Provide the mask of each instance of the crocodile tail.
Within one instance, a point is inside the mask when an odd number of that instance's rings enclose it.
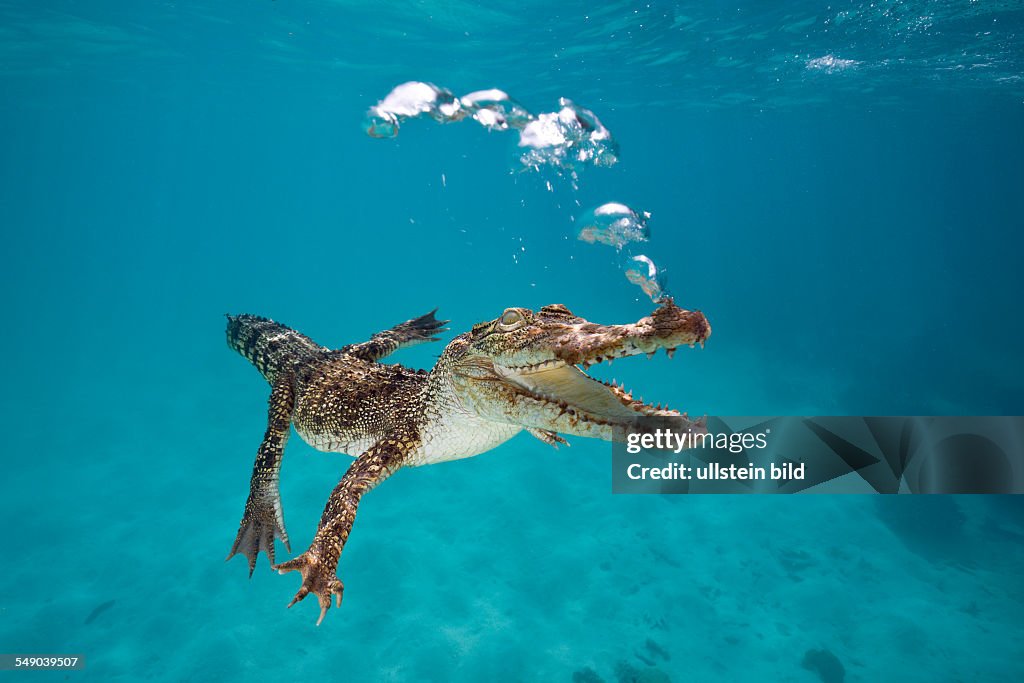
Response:
[[[272,382],[281,371],[290,369],[318,354],[327,350],[304,335],[286,326],[263,317],[245,314],[235,316],[228,314],[227,335],[228,345],[250,361],[268,381]]]

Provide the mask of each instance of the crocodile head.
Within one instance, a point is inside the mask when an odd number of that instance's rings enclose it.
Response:
[[[669,299],[650,316],[628,325],[599,325],[578,317],[561,304],[548,305],[535,312],[524,308],[507,308],[498,319],[473,326],[472,331],[452,341],[442,358],[451,372],[451,385],[463,407],[488,420],[519,425],[551,444],[559,440],[557,432],[613,440],[616,428],[623,428],[642,416],[686,416],[674,410],[635,399],[625,387],[591,378],[585,371],[593,364],[641,354],[651,357],[661,348],[671,357],[678,346],[702,344],[710,334],[710,325],[702,312],[682,310]]]

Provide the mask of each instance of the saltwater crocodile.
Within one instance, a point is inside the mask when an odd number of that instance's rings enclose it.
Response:
[[[683,310],[667,300],[650,316],[626,325],[598,325],[576,316],[560,303],[537,310],[507,308],[497,320],[478,324],[449,343],[430,372],[377,362],[400,348],[438,339],[434,335],[447,330],[432,312],[373,335],[368,341],[332,350],[291,329],[266,318],[250,315],[228,316],[227,343],[252,362],[271,385],[267,430],[257,453],[243,518],[228,558],[240,553],[248,558],[250,577],[261,549],[279,572],[301,571],[302,584],[289,607],[314,592],[321,606],[319,625],[335,596],[340,606],[343,587],[335,572],[362,495],[400,468],[469,457],[488,451],[524,430],[548,444],[566,443],[559,433],[613,440],[617,431],[641,416],[681,416],[676,411],[635,400],[623,387],[591,378],[585,371],[593,363],[665,349],[670,357],[677,346],[703,344],[711,329],[702,312]],[[290,561],[275,565],[274,542],[278,538],[290,552],[281,506],[278,482],[284,447],[292,426],[315,449],[358,455],[330,495],[310,548]]]

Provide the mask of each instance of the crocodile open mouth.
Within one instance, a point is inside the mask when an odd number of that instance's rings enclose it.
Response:
[[[576,415],[586,421],[604,424],[624,424],[643,416],[686,416],[676,410],[635,399],[630,391],[616,382],[605,382],[592,377],[584,370],[592,365],[621,357],[643,353],[639,348],[624,348],[585,360],[576,365],[557,359],[531,365],[512,367],[496,366],[496,370],[506,381],[510,381],[533,399],[560,406],[565,412]],[[654,351],[647,351],[648,356],[653,356]]]

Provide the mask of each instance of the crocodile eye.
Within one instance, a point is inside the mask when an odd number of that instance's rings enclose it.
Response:
[[[523,321],[523,317],[521,313],[513,308],[505,311],[500,320],[500,324],[505,327],[513,326]]]

